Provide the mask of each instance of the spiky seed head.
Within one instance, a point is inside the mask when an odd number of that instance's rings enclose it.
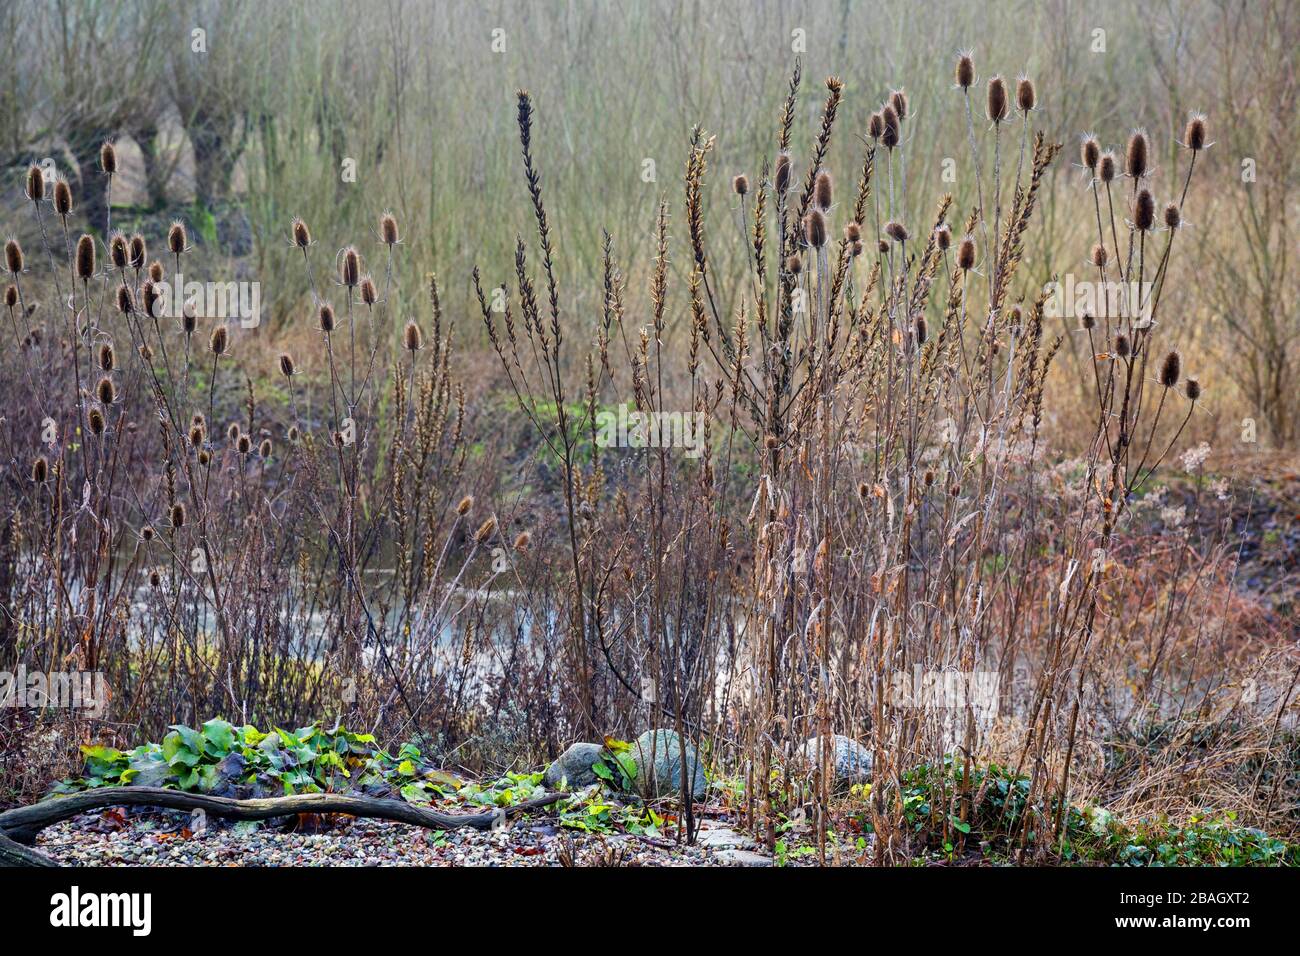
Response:
[[[141,287],[141,302],[144,312],[148,315],[155,318],[159,317],[159,311],[162,304],[162,298],[153,280],[147,280]]]
[[[233,422],[228,426],[227,433],[227,439],[232,442],[237,442],[242,430],[238,422]]]
[[[907,241],[909,234],[906,228],[902,223],[892,220],[887,222],[884,228],[885,232],[893,241],[901,243]]]
[[[924,316],[918,316],[915,323],[915,340],[918,347],[924,345],[928,337],[928,326]]]
[[[738,174],[733,178],[732,185],[733,191],[738,195],[743,197],[749,192],[749,181],[747,176],[743,174]]]
[[[169,251],[174,255],[178,255],[184,253],[188,247],[188,241],[186,228],[182,221],[177,220],[172,223],[168,230],[167,241]]]
[[[531,535],[529,531],[524,530],[517,535],[513,543],[514,550],[518,552],[526,552],[531,541]]]
[[[1093,245],[1091,256],[1092,264],[1098,268],[1105,268],[1108,260],[1108,254],[1104,245],[1098,243]]]
[[[297,426],[290,426],[287,433],[288,440],[292,443],[297,443],[299,436],[299,432]]]
[[[824,211],[829,211],[833,202],[833,182],[830,173],[822,170],[815,179],[814,200],[818,207]]]
[[[209,344],[209,350],[216,356],[221,356],[226,352],[229,342],[229,332],[227,327],[224,323],[215,326],[211,334]]]
[[[106,174],[110,176],[114,175],[117,171],[118,166],[116,149],[113,143],[109,141],[105,141],[101,146],[100,151],[100,162],[101,170]]]
[[[879,253],[886,254],[889,252],[889,244],[884,238],[879,238],[877,245]]]
[[[774,180],[774,188],[779,195],[787,192],[790,186],[792,170],[790,153],[784,151],[779,153],[776,162]]]
[[[1023,323],[1023,310],[1020,304],[1012,304],[1008,310],[1008,326],[1019,333]]]
[[[361,264],[360,255],[354,247],[348,246],[342,252],[340,262],[340,280],[343,285],[351,288],[356,286],[359,282],[361,271]]]
[[[884,122],[882,114],[878,111],[871,114],[868,123],[868,134],[873,140],[878,141],[882,136],[884,129]]]
[[[1133,131],[1129,138],[1125,153],[1125,173],[1132,178],[1141,178],[1147,174],[1149,166],[1149,144],[1145,130],[1139,129]]]
[[[24,256],[22,248],[17,239],[11,238],[5,242],[5,258],[7,271],[15,275],[24,272]]]
[[[151,363],[154,354],[151,346],[147,343],[143,343],[138,348],[138,352],[144,362]]]
[[[845,226],[845,237],[850,243],[859,242],[861,238],[861,225],[855,221],[852,221]]]
[[[886,148],[891,150],[899,144],[901,136],[899,117],[891,105],[887,105],[882,108],[881,113],[884,126],[881,138],[881,142]]]
[[[34,202],[40,202],[45,198],[46,186],[44,172],[38,164],[33,163],[28,168],[26,176],[26,185],[25,189],[28,199]]]
[[[1118,356],[1122,358],[1127,358],[1130,353],[1130,341],[1127,335],[1123,333],[1119,333],[1116,337],[1115,344],[1115,351]]]
[[[294,217],[291,223],[291,233],[293,244],[300,249],[305,249],[311,245],[311,237],[309,229],[305,221],[298,217]]]
[[[107,372],[115,370],[115,351],[112,345],[108,343],[102,343],[99,349],[98,358],[99,365],[102,370]]]
[[[146,542],[152,541],[156,533],[152,525],[144,525],[141,530],[141,537]]]
[[[17,286],[11,283],[6,286],[4,296],[4,300],[6,307],[12,310],[18,306],[19,302],[19,296]]]
[[[106,426],[105,416],[100,408],[96,407],[90,410],[88,416],[88,422],[89,430],[96,436],[102,435]]]
[[[1189,117],[1184,134],[1184,144],[1189,150],[1200,151],[1206,147],[1206,124],[1205,115],[1198,113],[1193,113]]]
[[[86,281],[94,276],[96,264],[96,251],[93,237],[87,234],[82,234],[78,240],[75,251],[75,272],[77,278]]]
[[[1181,214],[1180,209],[1177,203],[1171,201],[1165,206],[1163,217],[1164,223],[1167,229],[1175,230],[1181,227]]]
[[[495,516],[490,516],[484,520],[474,534],[474,540],[476,544],[480,545],[487,541],[496,531],[497,523]]]
[[[207,467],[211,460],[211,452],[205,448],[200,450],[197,456],[198,463],[203,467]]]
[[[403,341],[404,348],[408,351],[413,353],[423,349],[423,334],[420,328],[414,320],[408,322],[404,330]]]
[[[785,268],[788,273],[795,275],[801,274],[802,269],[802,258],[796,254],[790,254],[785,261]]]
[[[825,245],[827,237],[826,218],[820,209],[814,208],[807,215],[805,219],[805,235],[808,245],[815,249],[820,249]]]
[[[387,245],[391,246],[397,244],[400,240],[398,223],[394,215],[390,212],[386,212],[380,217],[379,228],[381,240]]]
[[[110,376],[101,377],[96,387],[96,394],[99,401],[102,405],[109,406],[115,403],[117,397],[114,383]]]
[[[184,505],[178,502],[171,507],[170,514],[170,524],[173,529],[179,529],[183,528],[186,518],[186,511]]]
[[[330,333],[334,331],[336,324],[334,311],[332,307],[329,303],[323,303],[319,306],[318,313],[318,321],[320,329],[326,333]]]
[[[279,357],[279,367],[281,374],[287,378],[292,378],[296,370],[294,361],[292,357],[289,353],[282,353]]]
[[[1027,112],[1035,109],[1036,99],[1036,91],[1032,80],[1026,76],[1022,75],[1017,79],[1016,92],[1017,108],[1023,112]]]
[[[236,441],[237,452],[241,455],[247,455],[251,450],[251,437],[246,433],[241,432]]]
[[[32,463],[31,475],[32,481],[39,484],[43,484],[48,479],[48,463],[45,457],[39,455]]]
[[[1080,149],[1081,160],[1084,167],[1095,173],[1100,159],[1100,146],[1095,137],[1086,134],[1082,139]]]
[[[1171,350],[1165,357],[1161,366],[1159,378],[1161,384],[1166,388],[1172,388],[1176,386],[1181,376],[1181,355],[1175,350]]]
[[[1137,229],[1144,232],[1149,230],[1154,226],[1155,218],[1155,200],[1149,189],[1143,188],[1137,193],[1135,201],[1134,222]]]
[[[958,243],[956,260],[959,268],[964,271],[969,271],[974,268],[976,256],[975,238],[967,233]]]
[[[987,85],[986,110],[989,120],[996,124],[1006,120],[1009,111],[1007,86],[1004,79],[1000,76],[990,78]]]
[[[864,247],[862,241],[853,241],[850,246],[850,250],[851,256],[855,258],[861,255],[863,252]]]
[[[263,438],[259,445],[259,456],[265,460],[271,457],[273,446],[270,438]]]
[[[955,72],[955,81],[957,86],[966,91],[973,85],[975,77],[975,69],[972,57],[969,53],[961,53],[958,57]]]
[[[377,291],[375,283],[370,275],[368,274],[362,277],[360,284],[360,296],[363,304],[369,307],[373,307],[377,301]]]
[[[1193,378],[1188,378],[1185,383],[1185,389],[1187,398],[1193,402],[1198,401],[1202,393],[1201,385],[1197,379]]]
[[[121,232],[115,232],[110,236],[109,247],[110,260],[114,268],[121,270],[126,268],[130,259],[128,240]]]
[[[1096,318],[1090,313],[1084,313],[1081,318],[1081,324],[1083,329],[1090,330],[1094,328],[1096,323]]]
[[[139,270],[144,268],[147,260],[147,243],[143,234],[137,233],[131,236],[129,246],[130,263],[133,268]],[[162,281],[160,276],[154,281]],[[161,263],[158,267],[161,271]]]
[[[160,572],[156,569],[150,571],[149,578],[150,587],[154,589],[160,588],[162,584],[162,578]]]
[[[889,102],[900,122],[906,119],[908,112],[908,100],[905,91],[901,88],[890,91]]]
[[[205,433],[202,424],[193,424],[189,431],[189,441],[193,447],[198,448],[203,444]]]
[[[197,327],[197,314],[192,304],[187,303],[182,309],[181,324],[183,332],[188,336],[195,334]]]
[[[1103,184],[1108,184],[1114,180],[1116,173],[1116,156],[1110,151],[1106,151],[1100,158],[1097,170],[1097,175]]]
[[[933,470],[927,469],[923,475],[923,482],[926,487],[932,487],[936,479],[935,474]]]
[[[945,252],[951,247],[952,236],[951,227],[946,223],[942,223],[935,229],[935,240],[938,248],[941,252]]]
[[[458,503],[456,509],[459,516],[465,516],[472,508],[474,503],[474,499],[472,495],[465,495]]]
[[[71,188],[67,181],[59,178],[55,183],[53,193],[53,201],[56,214],[65,219],[71,212],[73,205],[73,196]]]
[[[147,273],[150,280],[156,283],[162,282],[165,275],[163,266],[159,260],[154,260],[148,265]]]

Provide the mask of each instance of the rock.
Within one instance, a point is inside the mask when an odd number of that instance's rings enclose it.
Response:
[[[728,849],[751,850],[756,847],[756,842],[750,837],[725,826],[717,826],[703,825],[697,834],[697,843],[703,847],[720,851]]]
[[[550,789],[558,788],[562,780],[567,781],[567,786],[572,789],[580,788],[595,783],[598,779],[592,768],[605,750],[602,744],[580,742],[572,745],[556,760],[548,767],[543,777],[543,785]]]
[[[768,867],[772,866],[772,857],[751,850],[735,849],[726,849],[716,853],[715,858],[726,865],[739,866]]]
[[[632,745],[630,753],[638,768],[636,786],[643,796],[652,797],[680,791],[682,783],[681,739],[674,731],[662,730],[644,732]],[[696,799],[703,799],[707,789],[707,783],[701,762],[694,748],[688,743],[686,747],[686,760],[691,778],[691,794]]]
[[[834,785],[836,789],[845,789],[854,784],[866,783],[870,781],[872,768],[872,753],[856,741],[843,735],[837,734],[833,736],[834,744]],[[800,753],[810,766],[816,767],[819,759],[819,737],[814,736],[802,746]]]

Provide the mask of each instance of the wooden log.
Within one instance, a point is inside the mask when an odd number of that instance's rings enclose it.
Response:
[[[401,801],[342,794],[310,793],[280,797],[243,800],[150,787],[107,787],[65,796],[51,797],[34,804],[0,812],[0,833],[7,841],[30,846],[40,831],[53,824],[85,812],[116,806],[149,806],[188,811],[199,809],[215,816],[241,820],[258,820],[302,813],[340,813],[360,817],[377,818],[434,829],[452,829],[462,827],[489,829],[497,822],[522,813],[548,806],[565,798],[567,793],[551,793],[514,806],[470,814],[449,814]]]
[[[43,854],[14,841],[0,833],[0,866],[7,867],[57,867],[58,863]]]

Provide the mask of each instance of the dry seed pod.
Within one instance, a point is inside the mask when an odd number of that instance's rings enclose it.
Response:
[[[791,158],[787,152],[781,152],[777,158],[774,179],[774,188],[779,195],[788,192],[791,180]]]
[[[330,333],[334,331],[336,324],[334,311],[332,307],[329,303],[322,303],[318,310],[318,318],[319,328],[326,333]]]
[[[279,357],[279,366],[281,374],[290,379],[295,373],[295,364],[291,355],[287,353],[282,353]]]
[[[115,269],[123,270],[127,267],[129,260],[129,250],[127,238],[120,232],[116,232],[110,237],[109,246],[110,261]]]
[[[997,124],[1005,120],[1009,114],[1007,89],[1005,82],[1001,76],[993,76],[987,83],[986,110],[989,120]]]
[[[184,505],[180,503],[175,503],[170,510],[170,524],[173,529],[179,529],[184,526],[186,518],[186,514]]]
[[[808,245],[815,249],[821,249],[825,244],[827,236],[825,216],[820,209],[812,209],[805,218],[805,235]]]
[[[196,332],[197,326],[197,315],[192,305],[187,303],[182,310],[181,324],[183,332],[188,336],[192,335]]]
[[[1165,206],[1163,217],[1166,228],[1175,230],[1181,227],[1181,214],[1178,204],[1171,202]]]
[[[1159,379],[1164,388],[1172,388],[1176,386],[1181,376],[1181,356],[1177,351],[1171,350],[1165,357],[1161,366]]]
[[[946,223],[942,223],[935,229],[935,238],[937,247],[940,251],[945,252],[950,248],[952,237],[951,227]]]
[[[1144,188],[1138,191],[1135,202],[1134,224],[1139,231],[1148,231],[1154,226],[1155,218],[1155,201],[1149,189]]]
[[[6,269],[12,274],[18,274],[24,272],[24,255],[21,247],[17,240],[12,238],[6,241],[5,248]]]
[[[1107,151],[1100,158],[1098,166],[1097,174],[1102,183],[1108,184],[1114,180],[1116,173],[1116,158],[1112,152]]]
[[[172,223],[168,230],[167,241],[169,251],[174,255],[180,255],[188,249],[188,240],[186,228],[182,222],[178,220]]]
[[[961,53],[958,58],[955,71],[955,81],[957,86],[964,90],[967,90],[974,84],[975,70],[972,57],[969,53]]]
[[[134,304],[130,290],[127,286],[123,285],[117,287],[116,294],[116,308],[121,314],[130,315],[134,313]]]
[[[785,264],[785,268],[788,273],[795,275],[801,274],[802,268],[802,259],[796,254],[792,254],[786,258]]]
[[[833,197],[833,183],[830,174],[822,170],[815,179],[814,200],[817,206],[824,212],[831,208]]]
[[[892,90],[889,96],[889,104],[893,109],[899,121],[905,120],[908,112],[908,101],[905,92],[901,89]]]
[[[224,324],[220,324],[215,327],[211,334],[209,344],[209,349],[214,355],[219,357],[225,353],[228,346],[229,336],[228,327]]]
[[[89,410],[88,419],[89,430],[96,436],[102,435],[105,429],[106,423],[102,410],[96,407]]]
[[[883,117],[880,112],[876,112],[870,115],[868,126],[868,133],[871,138],[876,141],[880,140],[884,130],[884,122]]]
[[[748,177],[743,174],[738,174],[733,178],[732,185],[733,191],[738,195],[743,197],[749,192],[749,182]]]
[[[1202,393],[1201,386],[1198,380],[1193,378],[1188,378],[1185,384],[1185,388],[1187,397],[1190,401],[1195,402],[1199,399]]]
[[[246,433],[241,433],[236,442],[237,452],[242,455],[247,455],[251,450],[251,437]]]
[[[155,283],[161,283],[164,279],[164,268],[159,260],[155,260],[150,263],[147,271],[149,279]]]
[[[969,271],[974,268],[976,256],[976,249],[974,237],[968,234],[959,241],[956,259],[958,267],[964,271]]]
[[[110,176],[114,175],[117,171],[117,156],[115,147],[112,142],[106,141],[101,145],[100,152],[100,162],[101,170],[106,174]]]
[[[32,481],[39,484],[44,483],[48,477],[48,461],[42,456],[36,458],[33,462],[31,472]]]
[[[474,535],[474,539],[475,543],[481,545],[491,537],[496,529],[497,522],[495,517],[490,516],[479,526]]]
[[[414,321],[409,321],[405,327],[403,339],[404,348],[408,351],[413,353],[423,349],[423,334],[419,327]]]
[[[526,552],[531,541],[531,534],[526,530],[520,532],[516,537],[513,543],[514,550],[520,552]]]
[[[1128,176],[1135,179],[1145,176],[1148,171],[1149,155],[1149,145],[1145,131],[1138,128],[1131,135],[1125,152],[1125,171]]]
[[[892,221],[887,222],[884,228],[887,235],[893,240],[900,243],[906,242],[909,237],[909,233],[903,224],[896,221]]]
[[[1193,151],[1200,151],[1206,147],[1206,122],[1203,114],[1192,113],[1189,118],[1184,134],[1184,146]]]
[[[474,498],[470,495],[465,495],[458,503],[456,508],[458,515],[463,516],[467,514],[472,509],[474,502]]]
[[[1105,268],[1108,260],[1108,254],[1106,249],[1103,244],[1098,243],[1093,245],[1091,256],[1091,260],[1093,265],[1099,268]]]
[[[301,218],[295,217],[291,223],[291,234],[293,243],[297,248],[304,249],[311,245],[311,238],[309,230],[306,224]]]
[[[143,235],[136,233],[131,236],[129,245],[130,261],[132,268],[138,270],[144,268],[147,258],[147,244]],[[161,266],[159,262],[159,274],[154,281],[162,281]]]
[[[897,114],[892,106],[886,105],[881,112],[884,125],[881,137],[882,144],[888,149],[893,149],[899,144],[901,136],[900,124]]]
[[[44,172],[38,164],[31,164],[27,170],[25,191],[28,198],[34,202],[39,202],[45,198],[45,181]]]
[[[377,289],[372,277],[368,275],[363,276],[360,285],[360,296],[363,304],[369,307],[373,307],[377,301]]]
[[[1036,91],[1032,80],[1023,75],[1017,79],[1016,94],[1017,106],[1023,113],[1035,109],[1036,99]]]
[[[1098,141],[1091,134],[1086,134],[1082,139],[1080,150],[1082,163],[1084,167],[1095,173],[1100,159],[1100,147]]]
[[[95,275],[96,253],[94,240],[90,235],[84,234],[78,240],[75,251],[75,273],[77,278],[87,282]]]
[[[361,270],[360,255],[354,247],[349,246],[343,250],[340,262],[340,282],[345,286],[351,288],[356,286],[359,282]]]
[[[115,353],[112,345],[108,343],[104,343],[100,347],[98,355],[100,368],[105,371],[112,371],[115,367]]]
[[[259,456],[263,459],[269,459],[271,456],[273,448],[271,440],[268,438],[264,438],[259,445]]]
[[[381,216],[379,226],[381,241],[390,246],[397,244],[400,240],[397,220],[392,213],[386,212]]]

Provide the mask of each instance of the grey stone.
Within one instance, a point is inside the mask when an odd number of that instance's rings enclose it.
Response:
[[[728,865],[737,866],[768,867],[772,866],[772,857],[751,850],[737,849],[724,849],[715,854],[716,859]]]
[[[697,834],[697,842],[704,847],[716,850],[732,849],[749,850],[754,849],[757,843],[750,837],[725,826],[712,826],[704,825]]]
[[[843,735],[837,734],[833,736],[834,744],[833,762],[834,768],[834,786],[838,789],[845,789],[854,784],[868,783],[871,779],[872,765],[872,753],[856,741]],[[808,739],[799,752],[811,767],[816,767],[819,760],[819,736]]]
[[[551,789],[557,788],[564,779],[569,788],[580,788],[595,783],[598,778],[592,768],[602,755],[604,748],[601,744],[580,742],[572,745],[548,767],[543,777],[543,785]]]
[[[682,784],[682,746],[680,737],[676,732],[662,729],[643,733],[633,744],[630,753],[638,768],[636,786],[643,796],[652,797],[680,791]],[[707,782],[700,759],[694,748],[688,742],[685,747],[687,768],[691,779],[691,792],[694,799],[703,799],[707,790]]]

